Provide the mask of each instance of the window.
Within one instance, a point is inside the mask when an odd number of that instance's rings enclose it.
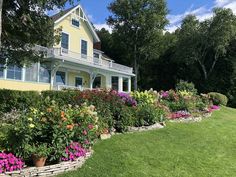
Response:
[[[118,90],[119,88],[119,77],[112,76],[112,89],[114,90]]]
[[[39,75],[39,82],[50,83],[51,79],[50,81],[50,77],[51,73],[47,66],[43,64],[40,64]]]
[[[79,27],[80,25],[80,24],[79,20],[73,19],[72,20],[72,25],[76,27]]]
[[[87,41],[83,40],[81,40],[81,54],[83,55],[87,55]]]
[[[96,77],[94,80],[93,84],[93,88],[101,88],[101,77],[99,76],[100,77]]]
[[[1,63],[0,65],[0,78],[3,78],[4,76],[4,67]]]
[[[99,54],[98,53],[94,53],[94,56],[95,58],[99,58]]]
[[[79,77],[75,77],[75,87],[82,87],[83,85],[83,78]]]
[[[37,82],[38,80],[38,63],[34,63],[36,64],[32,64],[30,67],[26,68],[25,73],[25,80],[28,81]]]
[[[65,33],[62,33],[61,46],[63,48],[62,52],[67,53],[68,53],[69,45],[69,35]]]
[[[8,66],[7,71],[7,78],[10,79],[18,80],[22,80],[22,68],[20,68],[16,66]]]
[[[123,90],[124,92],[128,92],[129,79],[127,78],[123,78]]]
[[[56,74],[56,83],[59,85],[65,85],[65,72],[58,71]]]

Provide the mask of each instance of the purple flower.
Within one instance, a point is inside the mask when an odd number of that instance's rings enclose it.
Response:
[[[118,94],[118,95],[126,105],[131,106],[137,106],[137,101],[128,94],[126,93],[121,93],[123,92],[119,93]]]

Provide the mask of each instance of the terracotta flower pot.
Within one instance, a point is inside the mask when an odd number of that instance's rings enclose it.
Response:
[[[36,155],[32,155],[33,162],[36,168],[37,167],[43,167],[45,164],[47,158],[45,157],[39,157]]]

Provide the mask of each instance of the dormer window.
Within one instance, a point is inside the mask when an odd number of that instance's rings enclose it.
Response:
[[[73,18],[72,21],[72,25],[76,27],[79,27],[80,25],[80,21],[76,19]]]

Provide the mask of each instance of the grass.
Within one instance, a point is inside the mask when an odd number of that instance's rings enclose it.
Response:
[[[95,152],[92,158],[88,159],[83,167],[79,170],[61,175],[62,176],[73,177],[83,177],[81,176],[92,177],[114,177],[118,176],[131,177],[142,177],[146,176],[167,177],[231,177],[236,176],[236,109],[222,108],[222,111],[216,111],[211,118],[198,123],[192,123],[188,124],[168,123],[166,128],[159,130],[152,131],[141,133],[117,135],[108,140],[98,142],[94,147]]]

